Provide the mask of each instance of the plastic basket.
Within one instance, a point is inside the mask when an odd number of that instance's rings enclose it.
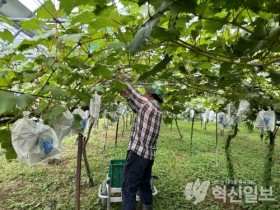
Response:
[[[114,159],[110,161],[109,166],[109,177],[111,181],[111,187],[115,187],[117,188],[121,187],[122,183],[123,172],[123,168],[125,164],[126,160],[124,159]]]

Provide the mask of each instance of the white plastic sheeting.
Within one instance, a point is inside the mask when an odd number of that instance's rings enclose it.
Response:
[[[224,113],[226,112],[219,112],[217,116],[217,118],[218,122],[217,122],[221,127],[226,128],[229,126],[229,121],[226,114]]]
[[[89,113],[90,117],[89,122],[88,120],[88,124],[87,128],[91,123],[93,123],[95,132],[97,129],[99,118],[101,103],[101,96],[96,93],[92,96],[92,97],[90,101]]]
[[[117,121],[119,116],[118,115],[117,111],[119,106],[117,103],[118,102],[113,102],[112,104],[111,102],[111,107],[109,113],[108,113],[110,117],[111,122],[115,122]]]
[[[203,123],[204,121],[204,123],[208,121],[209,117],[210,110],[208,107],[204,113],[202,113]]]
[[[54,130],[50,126],[39,123],[29,119],[28,118],[29,113],[24,111],[24,117],[16,121],[13,125],[11,129],[12,139],[12,144],[17,154],[19,161],[28,163],[29,166],[32,166],[37,163],[43,161],[41,160],[46,160],[54,158],[60,158],[61,154],[61,150],[59,148],[59,142],[56,134]]]
[[[75,114],[81,115],[80,116],[82,119],[81,124],[83,131],[84,131],[87,125],[88,117],[89,117],[89,113],[88,111],[84,111],[83,108],[82,110],[80,106],[77,106],[79,107],[72,112],[73,116]]]
[[[91,99],[90,102],[90,107],[89,112],[90,116],[96,119],[100,118],[99,117],[100,110],[101,104],[101,96],[96,93],[95,93]]]
[[[236,110],[232,103],[228,103],[230,104],[227,104],[226,109],[226,113],[228,121],[229,119],[229,124],[233,123],[234,116],[233,115],[234,111]]]
[[[216,113],[212,110],[209,108],[207,108],[205,112],[201,114],[201,116],[203,120],[204,123],[208,121],[212,121],[215,122],[216,120]]]
[[[257,117],[254,123],[254,127],[258,129],[263,129],[265,131],[269,131],[273,132],[275,130],[276,122],[276,115],[274,111],[270,110],[266,111],[262,110],[257,115]]]
[[[74,121],[74,117],[72,113],[68,110],[64,112],[63,112],[61,116],[58,118],[56,120],[53,124],[52,126],[57,135],[58,139],[60,143],[59,145],[61,146],[63,138],[67,136],[71,132],[73,123]]]
[[[244,120],[246,119],[251,110],[250,107],[250,103],[246,100],[241,100],[239,104],[238,110],[237,112],[236,119],[235,119],[238,124],[239,124]]]
[[[208,119],[210,120],[208,121],[211,121],[215,122],[216,120],[216,113],[212,110],[210,110]]]
[[[193,119],[195,114],[195,112],[192,108],[190,111],[190,118]]]
[[[245,117],[249,114],[250,110],[250,103],[246,100],[241,100],[239,104],[238,110],[237,112],[237,116],[243,116]]]
[[[117,110],[117,114],[121,116],[125,116],[127,113],[127,106],[126,106],[123,104],[121,102]]]

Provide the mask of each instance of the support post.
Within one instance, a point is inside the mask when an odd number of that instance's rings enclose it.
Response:
[[[80,210],[80,192],[81,174],[81,168],[82,150],[84,136],[80,133],[78,135],[77,141],[78,145],[77,156],[77,161],[76,178],[76,186],[75,203],[75,210]]]

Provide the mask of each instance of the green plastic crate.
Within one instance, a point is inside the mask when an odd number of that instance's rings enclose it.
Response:
[[[111,187],[113,187],[117,188],[121,187],[122,183],[123,172],[123,168],[125,164],[126,160],[124,159],[112,159],[114,160],[110,160],[109,167],[109,177],[111,181]]]

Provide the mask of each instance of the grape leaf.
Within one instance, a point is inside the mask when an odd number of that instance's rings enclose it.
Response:
[[[138,78],[138,81],[140,81],[144,80],[153,75],[155,75],[159,72],[166,68],[166,67],[171,60],[172,60],[172,56],[170,56],[166,54],[163,60],[162,60],[157,64],[156,64],[152,70],[145,72]]]
[[[5,128],[6,129],[0,129],[0,142],[1,148],[5,150],[5,153],[6,159],[16,159],[17,155],[13,147],[12,142],[11,135],[11,131],[9,129]]]

